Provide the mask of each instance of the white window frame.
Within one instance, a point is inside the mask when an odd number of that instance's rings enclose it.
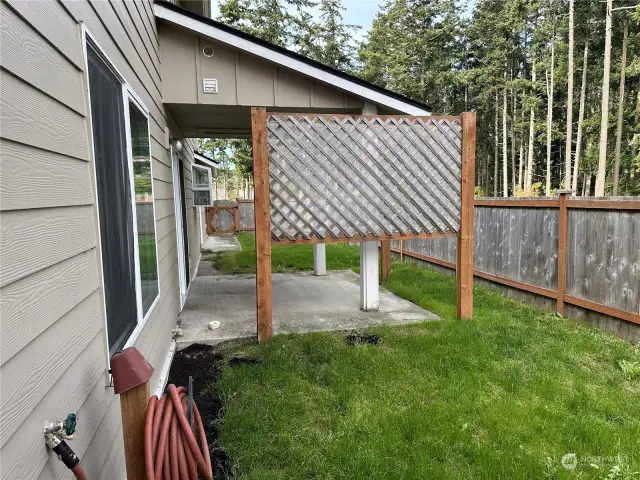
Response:
[[[195,204],[195,192],[194,195],[194,206],[199,207],[204,207],[213,205],[214,198],[213,195],[213,190],[212,173],[211,168],[206,166],[198,165],[194,163],[191,168],[192,180],[192,191],[208,191],[210,196],[210,204],[206,205]],[[193,181],[194,175],[194,170],[198,170],[205,171],[208,177],[208,187],[200,187],[195,185]]]
[[[130,119],[130,100],[137,107],[139,112],[143,114],[147,120],[147,132],[149,151],[150,170],[152,186],[152,204],[154,224],[154,233],[156,225],[155,198],[153,183],[153,162],[150,151],[151,141],[150,136],[149,113],[148,109],[129,84],[123,83],[123,94],[125,121],[127,154],[130,179],[131,205],[133,214],[134,256],[136,283],[136,295],[138,311],[137,313],[138,323],[136,327],[125,344],[123,349],[133,345],[150,316],[154,311],[159,301],[160,295],[160,275],[157,244],[158,244],[157,234],[154,241],[156,264],[158,293],[149,308],[146,314],[143,313],[142,296],[141,271],[139,252],[139,240],[137,226],[137,215],[135,193],[135,184],[134,179],[132,145]]]
[[[124,107],[125,136],[128,166],[129,170],[131,194],[130,203],[132,214],[134,241],[134,260],[136,284],[137,324],[122,348],[128,348],[134,344],[159,302],[160,296],[160,275],[158,253],[158,243],[157,234],[155,243],[156,253],[156,265],[158,273],[158,294],[145,316],[142,312],[141,280],[135,199],[135,191],[133,175],[133,165],[131,149],[131,137],[129,115],[129,100],[131,99],[147,119],[149,122],[149,110],[130,85],[100,44],[83,23],[82,27],[82,49],[84,57],[84,76],[88,110],[87,120],[91,139],[90,145],[92,162],[95,162],[95,148],[93,139],[90,88],[88,73],[88,57],[87,50],[89,41],[93,49],[97,51],[107,66],[122,84],[122,91]],[[97,219],[96,220],[98,238],[97,247],[97,257],[101,280],[104,329],[104,343],[107,365],[110,369],[110,349],[108,333],[108,323],[104,285],[104,268],[100,243],[101,238],[99,201],[97,187],[97,177],[95,169],[92,165],[94,186],[94,200]],[[155,194],[152,186],[152,195],[154,224],[157,228],[157,221],[155,207]],[[153,160],[150,153],[150,170],[153,183]],[[147,132],[150,138],[150,126]]]

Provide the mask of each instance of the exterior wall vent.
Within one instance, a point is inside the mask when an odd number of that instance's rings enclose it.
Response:
[[[203,92],[206,93],[218,93],[218,86],[217,79],[211,78],[204,78],[203,81]]]

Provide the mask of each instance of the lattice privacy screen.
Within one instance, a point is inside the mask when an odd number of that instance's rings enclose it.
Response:
[[[271,227],[273,240],[348,237],[455,232],[459,230],[461,197],[461,126],[458,118],[440,117],[295,115],[278,114],[268,116],[267,129],[269,156]]]

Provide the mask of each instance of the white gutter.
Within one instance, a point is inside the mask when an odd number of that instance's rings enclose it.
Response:
[[[263,58],[272,62],[331,85],[365,99],[371,102],[376,103],[409,115],[420,116],[430,116],[431,112],[402,101],[361,85],[339,76],[256,43],[172,10],[162,5],[154,4],[154,12],[156,17],[173,23],[224,43],[232,47]]]
[[[217,169],[220,168],[219,164],[213,162],[209,159],[208,158],[203,156],[197,152],[194,152],[194,159],[195,159],[209,166],[209,167]]]

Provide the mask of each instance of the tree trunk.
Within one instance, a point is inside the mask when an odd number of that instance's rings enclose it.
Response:
[[[585,41],[585,44],[583,60],[583,65],[581,89],[580,100],[578,124],[577,129],[576,146],[571,189],[575,194],[577,191],[577,182],[578,176],[582,142],[583,124],[585,107],[587,74],[588,60],[588,37]]]
[[[517,170],[516,165],[516,148],[515,127],[516,109],[516,105],[515,92],[513,86],[511,88],[512,109],[511,122],[510,134],[511,138],[511,157],[512,173],[511,177],[512,183],[512,196],[516,186],[516,174]],[[510,77],[513,81],[513,72]]]
[[[228,198],[227,185],[227,174],[225,170],[223,173],[223,178],[224,194],[226,200]]]
[[[499,107],[498,102],[498,97],[496,93],[495,98],[495,107],[494,142],[495,146],[494,151],[494,191],[493,196],[496,197],[498,196],[498,144],[499,140],[498,129],[498,111]]]
[[[535,109],[533,106],[530,111],[529,136],[528,148],[527,165],[526,173],[525,178],[525,189],[528,190],[531,188],[532,183],[533,161],[534,154],[535,134]],[[534,59],[532,70],[532,83],[535,89],[536,77],[535,61]]]
[[[523,173],[524,148],[525,148],[524,142],[524,138],[525,137],[521,136],[520,141],[519,153],[518,176],[517,184],[520,189],[522,189]]]
[[[623,39],[621,61],[621,68],[619,92],[618,114],[615,150],[615,162],[614,169],[613,192],[614,196],[618,195],[619,180],[620,160],[623,120],[625,85],[625,80],[626,58],[628,38],[628,22],[625,20],[623,30]]]
[[[507,133],[507,112],[508,110],[507,99],[506,74],[506,72],[504,76],[505,84],[503,91],[503,167],[502,171],[503,189],[503,197],[508,197],[508,159],[507,146],[508,142]]]
[[[613,0],[607,0],[606,19],[605,47],[604,54],[604,69],[602,86],[601,115],[599,150],[598,169],[596,179],[595,196],[604,196],[605,192],[606,166],[608,127],[609,99],[609,82],[610,72],[611,50],[612,20],[612,12]]]
[[[586,174],[585,189],[584,197],[585,196],[590,196],[591,180],[592,175],[590,174]]]
[[[518,180],[518,185],[520,189],[522,189],[524,180],[523,176],[524,160],[524,153],[526,149],[525,136],[524,124],[525,120],[525,104],[523,98],[521,111],[520,134],[520,144],[519,157]]]
[[[573,98],[573,88],[574,62],[573,58],[574,52],[574,0],[569,0],[569,38],[567,90],[567,108],[566,131],[565,171],[565,176],[564,189],[569,190],[571,186],[572,130]]]
[[[551,196],[551,146],[552,124],[553,95],[554,89],[554,73],[555,51],[555,39],[553,37],[551,47],[551,70],[550,75],[546,71],[547,77],[547,94],[548,98],[547,105],[547,148],[546,169],[546,173],[545,196]]]

